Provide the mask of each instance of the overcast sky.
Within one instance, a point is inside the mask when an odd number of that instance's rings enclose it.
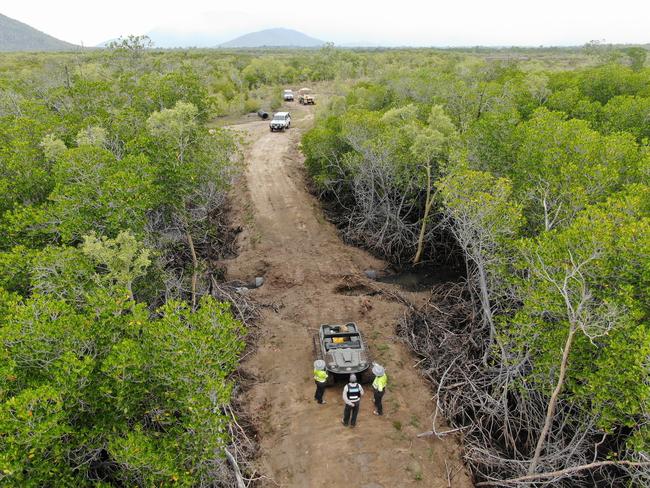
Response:
[[[650,0],[469,0],[323,0],[319,1],[295,0],[241,0],[235,1],[201,0],[1,0],[0,13],[21,21],[58,38],[77,44],[91,45],[126,34],[143,34],[160,27],[178,32],[197,31],[201,33],[219,31],[226,37],[271,27],[293,28],[320,39],[340,44],[361,42],[382,45],[452,46],[457,45],[580,45],[590,40],[601,39],[615,43],[645,43],[650,41]]]

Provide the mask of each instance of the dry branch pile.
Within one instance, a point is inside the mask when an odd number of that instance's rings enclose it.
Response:
[[[526,476],[545,417],[549,398],[526,383],[525,376],[531,366],[528,357],[521,357],[513,352],[505,350],[491,352],[491,361],[485,367],[483,357],[489,342],[489,333],[478,318],[477,308],[466,285],[458,283],[442,285],[434,289],[428,303],[419,310],[412,308],[398,324],[398,333],[422,359],[420,365],[435,387],[436,410],[431,431],[423,434],[440,436],[453,432],[462,432],[465,449],[465,461],[481,486],[541,486],[569,487],[620,486],[647,486],[649,470],[648,459],[636,459],[625,463],[597,462],[609,448],[621,442],[616,433],[606,436],[596,428],[594,419],[583,415],[570,405],[560,402],[546,448],[539,462],[539,469],[533,476]],[[435,427],[437,415],[444,416],[453,428],[445,432],[438,432]],[[637,485],[623,484],[633,479]]]
[[[396,173],[396,169],[384,155],[370,158],[358,167],[354,177],[347,181],[346,177],[329,179],[319,187],[311,183],[311,191],[324,203],[327,216],[339,229],[342,237],[346,242],[363,247],[374,254],[399,265],[411,261],[416,252],[421,226],[421,215],[425,205],[426,191],[419,187],[416,176],[405,182],[400,179]],[[453,242],[440,226],[430,224],[441,219],[431,216],[423,237],[427,259],[442,262],[457,250]],[[344,163],[334,159],[330,162],[330,169],[333,174],[348,175]]]

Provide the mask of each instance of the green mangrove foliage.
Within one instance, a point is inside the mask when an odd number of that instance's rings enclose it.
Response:
[[[418,351],[430,351],[429,372],[440,381],[440,404],[444,412],[465,431],[467,458],[480,479],[492,482],[525,475],[544,478],[544,472],[563,471],[555,480],[570,486],[593,486],[594,478],[584,475],[583,466],[613,459],[627,460],[598,474],[603,483],[628,481],[641,487],[648,479],[650,404],[649,322],[650,204],[648,140],[650,70],[635,60],[572,70],[556,70],[470,58],[434,59],[429,67],[388,68],[332,100],[303,140],[307,169],[321,195],[331,206],[345,236],[397,262],[428,260],[434,262],[457,257],[467,271],[465,293],[473,310],[454,320],[454,310],[436,317],[449,325],[410,335],[430,344],[413,344]],[[472,346],[450,351],[436,344],[454,343],[449,331],[472,338]],[[471,326],[467,325],[467,315],[476,317]],[[419,315],[412,322],[422,328]]]
[[[66,68],[69,58],[50,66],[47,56],[16,78],[11,70],[0,73],[0,291],[0,483],[4,486],[227,486],[232,478],[224,452],[232,443],[230,405],[234,384],[231,378],[245,345],[246,327],[230,313],[230,306],[211,297],[197,271],[209,268],[206,262],[223,251],[211,239],[224,225],[224,196],[238,170],[238,150],[233,136],[225,130],[206,127],[214,106],[205,77],[191,66],[172,62],[165,68],[149,54],[120,50],[91,55],[74,70]]]

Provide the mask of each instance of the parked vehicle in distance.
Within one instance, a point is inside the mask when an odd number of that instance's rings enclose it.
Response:
[[[289,112],[278,112],[274,114],[273,118],[270,123],[270,128],[271,132],[278,131],[284,131],[285,129],[289,129],[291,122],[291,117]]]
[[[301,88],[299,91],[299,103],[304,105],[311,104],[315,104],[315,100],[312,94],[311,93],[311,89],[307,88]]]
[[[320,326],[318,333],[314,334],[314,347],[316,359],[321,359],[325,361],[326,369],[329,373],[328,378],[328,384],[334,384],[336,375],[347,378],[349,374],[353,373],[357,374],[360,382],[367,383],[371,381],[373,377],[371,369],[372,364],[366,344],[356,323],[350,322],[346,324],[325,324]]]
[[[292,90],[290,89],[285,89],[283,92],[283,97],[284,101],[294,101],[294,94]]]

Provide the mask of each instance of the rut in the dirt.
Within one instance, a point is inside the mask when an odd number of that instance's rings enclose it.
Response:
[[[332,225],[326,222],[318,204],[305,188],[301,156],[297,149],[301,128],[310,122],[309,109],[301,108],[301,113],[293,115],[295,127],[284,133],[269,133],[265,122],[254,122],[238,126],[252,142],[247,157],[246,180],[254,224],[244,232],[239,257],[230,264],[228,272],[233,279],[255,275],[262,267],[266,272],[266,284],[255,292],[257,300],[275,305],[266,309],[261,319],[260,336],[255,352],[243,366],[260,380],[249,391],[248,408],[260,428],[260,454],[258,470],[266,477],[261,483],[265,486],[300,487],[341,487],[386,488],[415,486],[448,487],[470,487],[471,483],[462,466],[457,439],[419,439],[415,435],[430,428],[434,408],[429,387],[419,374],[410,351],[394,338],[394,326],[405,310],[402,304],[372,293],[347,293],[345,284],[351,279],[364,281],[363,269],[380,269],[384,264],[363,251],[343,244]],[[374,358],[386,366],[390,382],[384,401],[385,417],[374,417],[371,394],[363,398],[358,422],[355,430],[341,426],[343,406],[340,384],[330,388],[325,393],[327,405],[318,405],[313,401],[314,385],[311,375],[313,357],[312,336],[320,323],[346,322],[354,320],[362,329]]]

